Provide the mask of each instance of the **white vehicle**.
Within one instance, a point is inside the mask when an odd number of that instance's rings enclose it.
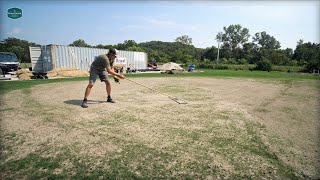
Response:
[[[8,72],[15,71],[17,71],[20,64],[18,59],[16,55],[16,54],[9,52],[0,52],[0,72],[2,76]]]

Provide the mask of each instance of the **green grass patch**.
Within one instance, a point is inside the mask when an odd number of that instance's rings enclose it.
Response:
[[[77,81],[88,80],[88,77],[81,77],[79,78],[68,78],[54,79],[28,80],[10,81],[0,81],[0,94],[2,94],[8,92],[12,90],[21,89],[25,89],[30,88],[36,85],[46,84],[53,83],[61,83],[66,82]]]
[[[309,74],[295,73],[273,72],[254,71],[250,71],[242,70],[244,71],[228,70],[208,70],[204,69],[203,72],[199,72],[203,70],[198,70],[198,72],[179,74],[171,74],[149,73],[127,74],[126,73],[126,77],[130,78],[147,77],[166,77],[164,78],[173,77],[224,77],[247,78],[260,78],[269,79],[284,80],[289,82],[291,80],[302,80],[311,79],[320,80],[320,76],[314,76]],[[50,79],[32,80],[10,81],[0,81],[0,94],[13,90],[20,89],[29,88],[35,85],[51,83],[58,83],[74,81],[79,81],[88,80],[88,77],[78,77],[76,78],[72,78]]]
[[[32,65],[31,63],[20,63],[20,66],[18,67],[25,69],[33,66]]]
[[[197,72],[190,73],[176,74],[162,74],[148,73],[134,74],[130,74],[126,75],[128,78],[133,77],[226,77],[247,78],[258,78],[279,79],[291,79],[293,80],[298,79],[296,80],[313,79],[320,80],[320,76],[315,76],[310,74],[296,73],[276,72],[254,71],[249,71],[245,70],[241,71],[231,70],[214,70],[202,69],[198,69]],[[199,72],[202,71],[204,72]]]

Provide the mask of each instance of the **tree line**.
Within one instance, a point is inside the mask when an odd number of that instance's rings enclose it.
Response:
[[[84,40],[80,39],[74,41],[68,46],[103,48],[105,49],[114,48],[121,50],[147,52],[150,60],[156,60],[161,63],[174,62],[184,64],[195,64],[204,68],[209,68],[216,64],[255,64],[257,69],[262,70],[271,70],[273,65],[280,66],[301,66],[305,72],[311,72],[315,70],[320,70],[320,43],[304,42],[301,38],[297,43],[295,50],[290,48],[282,49],[279,41],[274,37],[264,31],[258,32],[251,36],[248,29],[237,24],[224,27],[222,31],[217,34],[215,38],[218,43],[218,47],[214,46],[206,48],[197,48],[192,45],[192,38],[186,35],[178,37],[172,42],[153,41],[147,42],[137,43],[133,40],[125,40],[124,42],[113,45],[103,45],[101,44],[94,46],[87,44]],[[11,37],[1,41],[0,50],[12,52],[16,53],[21,62],[30,62],[29,46],[39,46],[41,45]],[[248,40],[252,37],[251,41]]]

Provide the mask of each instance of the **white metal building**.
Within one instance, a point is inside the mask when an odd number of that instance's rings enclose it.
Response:
[[[47,45],[39,47],[29,47],[32,66],[32,72],[46,72],[51,70],[55,68],[75,68],[81,70],[89,70],[91,64],[94,60],[96,56],[103,54],[107,54],[108,49],[91,48],[83,47],[76,47],[61,45]],[[121,63],[125,68],[129,67],[133,67],[138,70],[147,68],[148,58],[147,53],[143,52],[138,52],[118,50],[118,57],[120,58],[115,60],[115,63]]]

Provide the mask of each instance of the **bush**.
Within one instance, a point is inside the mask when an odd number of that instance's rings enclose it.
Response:
[[[264,59],[258,62],[257,63],[255,69],[256,70],[266,71],[270,72],[272,70],[272,66],[271,62],[267,59],[264,58]]]
[[[229,69],[227,65],[224,65],[219,64],[215,65],[214,69],[222,70],[227,69]]]
[[[199,63],[195,63],[196,67],[200,68],[201,69],[214,69],[214,64],[213,64],[210,62],[201,62]]]
[[[249,62],[244,58],[242,58],[238,60],[238,64],[247,64]]]
[[[316,60],[312,60],[314,61],[309,62],[306,66],[304,70],[304,72],[308,72],[311,73],[315,70],[316,71],[320,70],[320,63],[319,59],[318,61]]]
[[[223,58],[221,62],[223,64],[237,64],[236,60],[233,58]]]
[[[273,66],[272,69],[274,71],[285,72],[289,72],[287,71],[292,72],[303,72],[304,67],[300,66]]]

